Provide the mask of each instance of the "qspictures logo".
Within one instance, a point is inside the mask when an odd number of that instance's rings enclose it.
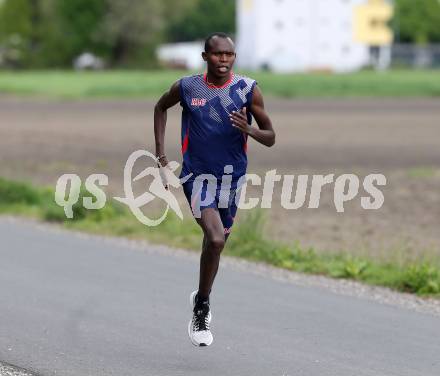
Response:
[[[209,174],[196,175],[190,174],[179,178],[176,174],[180,164],[174,160],[164,167],[158,165],[156,157],[146,150],[137,150],[130,155],[124,167],[124,197],[111,197],[115,200],[127,206],[138,221],[147,226],[157,226],[165,220],[171,208],[180,219],[184,217],[178,201],[173,193],[185,183],[191,183],[191,207],[194,217],[200,218],[202,208],[207,207],[215,202],[218,208],[229,207],[232,201],[239,209],[248,210],[258,207],[265,209],[270,209],[275,198],[285,210],[294,210],[302,208],[306,205],[308,209],[315,209],[319,207],[323,186],[333,185],[333,200],[336,212],[344,212],[344,205],[348,202],[360,197],[360,206],[366,210],[377,210],[383,206],[385,197],[380,188],[386,185],[387,181],[383,174],[370,174],[362,178],[354,174],[301,175],[277,174],[276,169],[268,171],[262,176],[255,174],[242,175],[235,184],[232,179],[233,165],[225,165],[221,179]],[[73,206],[79,201],[82,182],[77,174],[63,174],[57,181],[55,193],[55,202],[63,208],[67,218],[73,218]],[[91,196],[82,197],[82,205],[89,210],[98,210],[105,207],[107,200],[106,194],[102,188],[109,184],[108,176],[104,174],[93,174],[86,178],[84,188]],[[149,218],[143,209],[154,200],[162,200],[166,205],[164,212],[157,218]],[[137,182],[148,176],[153,177],[145,192],[136,197],[133,192],[133,182]],[[262,187],[261,197],[248,197],[247,190],[249,185]],[[141,158],[144,169],[140,173],[133,177],[134,166]],[[279,197],[274,197],[275,185],[281,185],[281,193]],[[359,192],[362,184],[363,193]]]

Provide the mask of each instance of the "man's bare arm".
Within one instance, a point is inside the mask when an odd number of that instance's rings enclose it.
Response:
[[[166,157],[163,157],[165,155],[165,150],[164,146],[165,138],[165,133],[167,118],[167,112],[168,108],[172,107],[180,101],[180,82],[176,81],[171,87],[168,92],[164,93],[157,103],[154,108],[154,128],[156,151],[156,157],[162,157],[160,161],[161,165],[163,166],[167,165],[168,161]]]
[[[260,143],[269,147],[274,145],[275,141],[275,131],[273,130],[272,123],[264,108],[264,103],[262,94],[259,88],[255,86],[251,107],[251,112],[255,119],[258,125],[258,129],[249,125],[247,122],[246,112],[246,108],[244,108],[239,112],[233,112],[230,118],[234,126],[243,132],[246,133]]]

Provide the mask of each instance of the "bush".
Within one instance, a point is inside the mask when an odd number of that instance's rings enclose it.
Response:
[[[417,264],[411,265],[406,269],[404,273],[399,287],[403,290],[408,292],[422,294],[440,294],[440,274],[439,269],[433,266],[428,263],[423,264]]]
[[[39,191],[28,184],[20,182],[14,182],[0,178],[0,205],[4,206],[9,205],[15,204],[19,204],[36,205],[40,203],[40,196]]]
[[[369,265],[367,261],[361,259],[355,258],[348,256],[346,256],[341,262],[337,264],[336,268],[330,272],[331,276],[338,278],[360,279],[364,274],[366,272]]]
[[[63,208],[57,205],[54,200],[54,194],[52,191],[52,196],[50,200],[45,200],[45,204],[43,208],[43,219],[52,222],[69,222],[85,220],[89,220],[95,222],[102,222],[106,220],[112,219],[119,215],[125,214],[124,208],[120,205],[107,201],[105,207],[98,210],[88,209],[83,206],[83,196],[90,196],[90,193],[82,189],[81,189],[78,201],[72,206],[73,218],[67,218]]]

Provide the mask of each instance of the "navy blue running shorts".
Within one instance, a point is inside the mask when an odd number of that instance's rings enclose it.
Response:
[[[194,180],[183,183],[183,190],[195,218],[200,218],[203,210],[207,208],[213,208],[218,211],[224,228],[225,235],[230,233],[231,231],[238,208],[236,204],[236,189],[222,190],[219,184],[209,185],[206,180],[201,183]]]

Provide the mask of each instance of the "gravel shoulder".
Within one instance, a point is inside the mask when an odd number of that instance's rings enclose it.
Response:
[[[0,361],[0,376],[38,376],[38,374],[32,372],[27,370],[22,369],[22,368],[11,365]]]

